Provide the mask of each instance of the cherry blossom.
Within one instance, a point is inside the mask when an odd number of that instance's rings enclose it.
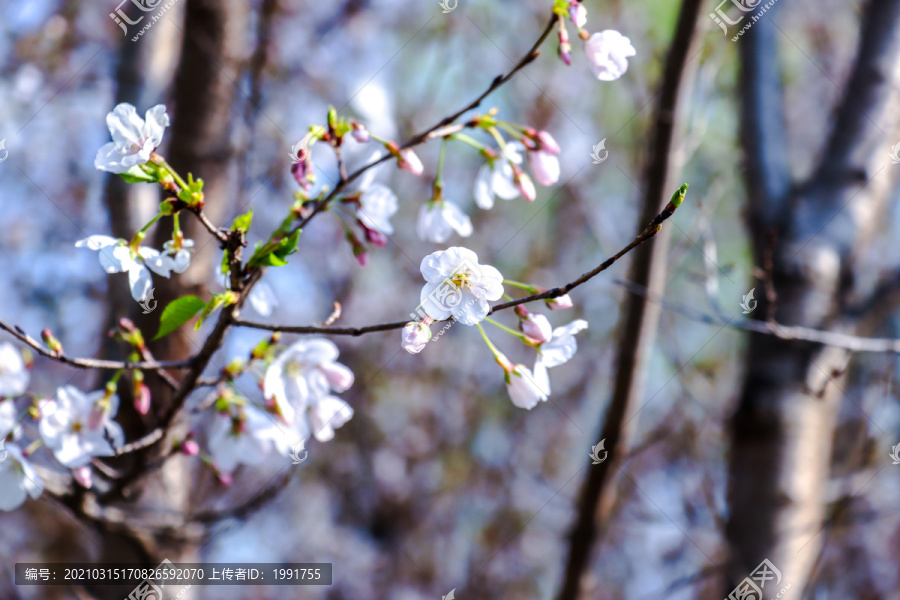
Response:
[[[29,380],[29,374],[24,360],[21,354],[14,345],[8,342],[0,343],[0,398],[5,397],[15,397],[24,393],[27,387]]]
[[[373,184],[360,195],[360,207],[357,213],[357,217],[367,229],[376,231],[386,235],[391,235],[395,231],[389,220],[398,210],[398,199],[391,189],[381,184]]]
[[[111,419],[117,414],[119,402],[118,396],[107,391],[101,390],[86,394],[72,386],[66,386],[59,389],[54,400],[50,400],[43,406],[39,430],[44,442],[62,464],[70,468],[75,468],[89,464],[92,458],[98,456],[111,456],[115,454],[115,449],[124,443],[124,434],[120,425]]]
[[[352,371],[344,365],[336,362],[340,352],[332,341],[321,338],[308,338],[296,342],[279,355],[268,368],[265,374],[263,384],[265,398],[273,402],[276,412],[289,424],[295,424],[295,413],[299,412],[303,414],[307,407],[328,395],[330,391],[341,392],[346,391],[353,384],[354,378]]]
[[[108,273],[114,273],[127,272],[131,291],[133,298],[139,302],[146,298],[152,286],[152,277],[150,271],[167,278],[173,269],[173,259],[169,256],[151,248],[139,247],[135,254],[123,240],[101,235],[94,235],[75,243],[75,247],[87,247],[92,250],[99,251],[99,260],[102,268]]]
[[[418,156],[410,149],[399,150],[397,157],[399,167],[415,175],[421,175],[424,171],[424,166]]]
[[[428,324],[424,322],[409,322],[404,327],[402,331],[402,339],[401,344],[402,348],[411,354],[416,354],[422,351],[432,336],[432,333]]]
[[[233,414],[229,412],[220,412],[215,415],[209,431],[208,446],[214,465],[220,473],[231,474],[239,464],[257,465],[274,451],[282,455],[287,456],[291,448],[301,438],[299,434],[278,426],[274,418],[255,406],[249,404],[241,407]]]
[[[511,200],[520,196],[520,190],[516,184],[513,164],[518,165],[522,163],[523,158],[521,153],[525,151],[524,145],[519,142],[515,141],[506,144],[501,157],[487,162],[480,168],[476,178],[474,189],[474,197],[477,205],[483,209],[491,209],[494,204],[494,198],[499,197],[505,200]]]
[[[106,144],[98,151],[95,160],[95,167],[99,170],[103,170],[114,173],[124,173],[135,165],[144,164],[149,160],[151,154],[161,143],[165,129],[171,123],[164,104],[154,106],[146,112],[144,120],[139,117],[135,107],[128,103],[120,103],[105,117],[113,141]]]
[[[616,30],[604,30],[591,36],[585,43],[585,50],[593,73],[600,81],[613,81],[618,79],[628,70],[627,58],[637,54],[629,39]]]
[[[572,308],[574,304],[571,298],[567,293],[563,295],[552,299],[545,300],[545,303],[550,310],[556,310]]]
[[[29,496],[33,498],[39,497],[43,490],[43,483],[26,458],[22,450],[15,444],[6,443],[2,451],[6,453],[5,458],[0,464],[0,510],[11,511],[22,505]]]
[[[316,439],[321,442],[327,442],[334,438],[334,430],[342,426],[352,418],[354,411],[347,403],[336,397],[330,395],[314,400],[309,409],[309,424]]]
[[[540,185],[547,186],[553,185],[558,182],[560,175],[560,165],[558,157],[542,150],[528,152],[527,156],[529,166],[537,181]]]
[[[547,317],[541,314],[531,313],[526,310],[520,318],[520,329],[525,335],[536,343],[542,344],[550,340],[552,335],[552,327]]]
[[[572,358],[577,350],[577,343],[574,336],[581,331],[588,328],[588,322],[582,319],[578,319],[568,324],[554,329],[550,340],[540,345],[534,368],[534,379],[545,394],[550,395],[550,386],[548,369],[563,364]]]
[[[570,19],[575,26],[580,29],[585,26],[587,19],[587,10],[580,1],[572,0],[569,4],[569,15]]]
[[[427,282],[420,293],[420,305],[433,320],[443,320],[452,316],[463,325],[475,325],[485,318],[489,310],[489,301],[499,300],[503,293],[503,277],[497,269],[489,265],[479,265],[477,255],[473,251],[463,247],[451,247],[446,250],[434,252],[423,259],[420,266],[421,273]]]
[[[176,247],[175,242],[171,240],[165,242],[163,254],[169,258],[169,267],[176,273],[182,273],[189,267],[191,258],[191,250],[194,246],[194,241],[190,239],[182,239],[180,247]]]
[[[471,220],[456,204],[445,200],[429,201],[422,205],[419,212],[417,226],[417,232],[420,239],[436,243],[444,243],[454,231],[462,237],[469,237],[473,232]]]
[[[532,373],[528,368],[522,365],[515,365],[514,370],[506,372],[505,377],[507,391],[511,401],[517,407],[530,410],[541,401],[546,401],[548,396],[536,382]]]

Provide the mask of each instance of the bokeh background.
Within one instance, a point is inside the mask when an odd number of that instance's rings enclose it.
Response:
[[[572,293],[575,308],[547,315],[557,327],[579,317],[590,322],[573,360],[551,371],[553,396],[530,412],[515,408],[506,396],[501,373],[474,329],[456,325],[418,356],[401,351],[398,331],[335,339],[357,382],[344,396],[356,414],[328,444],[311,443],[308,462],[293,468],[287,487],[260,508],[215,522],[194,556],[201,561],[332,562],[335,582],[330,588],[202,587],[191,589],[194,598],[435,599],[455,588],[457,598],[551,599],[559,585],[578,498],[610,399],[629,257]],[[670,222],[672,245],[665,258],[666,300],[646,373],[646,394],[627,420],[633,440],[621,460],[614,514],[591,555],[585,598],[722,598],[730,415],[738,402],[748,334],[737,328],[699,322],[686,312],[740,319],[742,298],[753,286],[754,262],[743,218],[746,207],[738,122],[738,46],[704,15],[689,96],[679,111],[681,180],[690,183],[688,200]],[[93,252],[73,247],[76,240],[124,225],[135,231],[154,213],[159,192],[151,186],[118,186],[92,165],[96,150],[109,139],[104,119],[124,87],[140,113],[160,102],[177,114],[173,99],[187,0],[182,0],[135,44],[110,20],[111,2],[6,1],[0,8],[0,134],[10,155],[0,166],[0,208],[2,212],[0,317],[32,334],[49,327],[73,356],[101,356],[112,319],[133,311],[123,275],[105,277]],[[228,184],[206,198],[225,222],[253,207],[252,243],[268,236],[292,204],[289,148],[334,105],[385,138],[403,140],[468,103],[526,52],[547,22],[551,0],[496,1],[466,0],[444,15],[436,1],[348,0],[333,2],[243,0],[235,14],[232,56],[226,61],[234,102],[220,118],[231,149],[221,160]],[[560,63],[552,35],[539,58],[483,104],[510,120],[550,131],[562,148],[560,185],[539,189],[537,202],[499,201],[491,212],[475,208],[471,191],[481,158],[462,143],[448,146],[444,194],[472,216],[475,235],[447,243],[471,248],[508,278],[550,287],[573,280],[628,243],[637,232],[653,108],[680,4],[661,0],[587,2],[589,30],[618,29],[638,50],[622,80],[605,84],[593,78],[576,37],[572,67]],[[837,428],[821,554],[804,598],[900,598],[898,472],[886,455],[900,434],[893,355],[865,354],[852,361]],[[298,325],[322,322],[339,300],[344,311],[337,325],[361,325],[404,319],[418,304],[420,258],[439,248],[414,234],[419,205],[429,198],[439,143],[419,148],[426,175],[417,178],[388,164],[374,175],[398,194],[401,204],[388,246],[372,250],[366,268],[356,264],[337,221],[326,214],[306,228],[290,264],[265,274],[279,302],[273,316],[254,320]],[[812,172],[853,63],[859,28],[860,2],[780,0],[778,60],[784,68],[787,150],[796,178]],[[99,560],[102,535],[46,493],[17,511],[0,515],[0,594],[4,598],[91,598],[85,590],[10,585],[13,562]],[[196,465],[185,465],[195,475],[156,489],[150,511],[167,512],[170,495],[197,512],[237,507],[284,470],[282,456],[256,469],[241,469],[227,490]],[[895,264],[897,216],[891,209],[865,252],[857,278],[873,281]],[[103,375],[36,359],[30,389],[48,396],[65,383],[96,390]],[[244,356],[266,332],[234,328],[213,366]],[[320,186],[338,180],[333,158],[324,146],[313,153]],[[218,265],[222,252],[208,236],[197,236],[196,264]],[[490,335],[516,362],[531,363],[532,355],[496,329]],[[376,148],[347,141],[346,158],[351,167],[362,165]],[[191,284],[219,292],[211,266]],[[604,139],[609,159],[592,164],[591,147]],[[897,337],[897,319],[889,314],[877,335]],[[248,395],[260,395],[251,378],[240,381]],[[172,137],[168,131],[160,152],[169,156]],[[884,138],[884,163],[894,140]],[[514,328],[512,312],[499,318]]]

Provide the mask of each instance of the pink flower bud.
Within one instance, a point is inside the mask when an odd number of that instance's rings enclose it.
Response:
[[[366,143],[370,141],[370,135],[368,131],[364,125],[356,121],[352,121],[352,135],[357,142],[362,143]]]
[[[587,9],[579,2],[572,0],[569,5],[569,16],[574,25],[580,29],[585,26],[587,18]]]
[[[233,476],[229,473],[225,473],[220,471],[216,471],[216,475],[218,480],[221,485],[228,487],[233,484]]]
[[[134,404],[135,408],[139,414],[144,415],[149,413],[151,402],[151,396],[149,388],[142,383],[135,386],[135,391]]]
[[[573,303],[569,295],[565,294],[556,298],[545,300],[545,302],[549,309],[554,310],[567,309],[573,307]]]
[[[358,253],[354,252],[355,257],[357,260],[360,266],[365,267],[368,262],[368,254],[365,250]]]
[[[297,154],[299,161],[291,165],[291,172],[295,180],[302,189],[309,190],[315,181],[314,169],[308,149],[300,149]]]
[[[520,320],[520,329],[525,335],[536,343],[542,344],[550,340],[552,336],[552,327],[547,318],[540,314],[530,313]]]
[[[400,168],[418,176],[424,172],[424,168],[423,164],[417,155],[410,149],[404,149],[406,150],[401,150],[398,156],[398,164]]]
[[[560,154],[560,147],[549,132],[542,130],[537,132],[534,136],[539,145],[539,149],[552,155],[556,155]]]
[[[192,440],[185,440],[180,444],[180,449],[183,454],[190,456],[196,456],[199,454],[200,450],[199,446],[196,441]]]
[[[560,174],[560,166],[558,158],[552,154],[542,151],[529,152],[527,156],[529,165],[538,183],[544,186],[554,185],[559,180]]]
[[[387,238],[382,232],[363,226],[365,232],[366,240],[377,247],[385,247],[387,243]]]
[[[527,201],[532,202],[536,200],[536,190],[533,182],[529,176],[516,166],[514,168],[514,183],[519,192]]]
[[[401,345],[403,349],[412,354],[416,354],[422,351],[430,339],[432,335],[431,331],[427,324],[420,322],[408,322],[402,330]]]
[[[92,468],[88,465],[79,467],[72,470],[72,474],[75,481],[84,488],[89,489],[92,487]]]
[[[572,61],[571,50],[568,33],[565,27],[561,26],[559,30],[559,40],[558,53],[560,58],[567,66],[571,66]]]

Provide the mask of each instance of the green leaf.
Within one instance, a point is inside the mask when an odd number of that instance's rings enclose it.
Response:
[[[214,295],[210,301],[201,307],[203,310],[195,326],[195,330],[199,330],[199,329],[206,318],[217,309],[223,306],[227,306],[237,302],[237,296],[230,290]]]
[[[293,232],[290,236],[280,241],[273,249],[266,251],[266,246],[258,247],[249,262],[250,267],[269,266],[283,266],[288,264],[286,258],[295,252],[299,240],[300,230]]]
[[[189,320],[202,309],[203,309],[206,303],[196,296],[188,295],[177,299],[167,305],[162,314],[160,320],[160,327],[158,332],[153,339],[156,340],[167,335]]]
[[[139,165],[134,165],[127,171],[118,175],[127,183],[152,183],[158,181],[158,177],[149,174]]]
[[[245,214],[238,216],[234,221],[231,227],[232,231],[240,231],[246,234],[247,230],[248,231],[252,221],[253,213],[252,209]]]

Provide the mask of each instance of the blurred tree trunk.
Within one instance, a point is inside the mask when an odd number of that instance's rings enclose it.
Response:
[[[578,512],[570,537],[569,551],[558,600],[575,600],[589,595],[583,577],[598,539],[602,538],[616,499],[615,475],[629,446],[636,421],[628,418],[638,413],[645,394],[647,365],[655,341],[661,307],[643,295],[631,294],[625,298],[623,310],[624,317],[618,333],[616,375],[612,397],[600,424],[597,440],[603,439],[610,459],[590,467],[579,498]],[[661,212],[679,186],[682,160],[675,151],[680,135],[676,127],[676,117],[683,100],[688,96],[696,65],[689,60],[695,54],[701,2],[697,0],[683,0],[671,47],[668,54],[658,103],[650,136],[641,211],[635,230],[640,231]],[[670,248],[671,228],[667,225],[650,241],[633,251],[629,280],[649,290],[649,297],[663,296],[667,277],[665,258]]]
[[[234,154],[230,137],[243,50],[243,26],[246,21],[247,3],[243,0],[186,0],[180,52],[172,94],[174,102],[168,103],[173,126],[166,132],[166,159],[185,177],[189,172],[205,181],[206,211],[214,222],[221,223],[230,208],[233,194],[229,179]],[[130,315],[149,340],[156,332],[161,309],[170,301],[187,293],[207,297],[207,285],[213,274],[216,255],[214,244],[202,249],[211,238],[193,216],[186,214],[180,219],[185,238],[195,240],[197,251],[188,270],[169,279],[154,276],[155,296],[159,309],[144,316],[123,285],[111,286],[111,325],[122,315]],[[186,544],[174,545],[137,532],[131,536],[106,532],[104,536],[103,562],[138,560],[156,562],[166,558],[174,562],[196,560],[197,549]],[[193,479],[190,471],[182,461],[169,461],[145,492],[143,502],[176,512],[188,512]],[[127,239],[144,223],[137,223],[134,186],[124,187],[117,178],[110,178],[105,194],[114,234]],[[137,103],[141,95],[141,73],[149,67],[139,58],[142,51],[128,41],[117,74],[119,85],[117,100]],[[184,359],[197,351],[198,346],[189,336],[194,330],[185,330],[149,345],[155,357],[162,360]],[[163,408],[170,392],[158,377],[148,374],[147,383],[151,389],[153,408],[145,426],[155,426],[152,416]],[[171,219],[162,219],[149,246],[160,249],[172,234]],[[154,193],[152,215],[155,210],[159,197]],[[102,587],[94,593],[106,594]]]
[[[771,9],[740,39],[742,122],[749,205],[747,216],[756,264],[763,264],[766,253],[771,250],[775,306],[762,293],[755,319],[772,313],[776,322],[855,334],[861,325],[849,308],[860,293],[853,282],[858,259],[883,220],[896,177],[887,162],[892,138],[898,131],[898,113],[887,109],[897,102],[898,62],[900,47],[900,3],[896,0],[870,0],[864,10],[857,57],[821,161],[809,180],[792,186],[786,154],[780,72],[777,64],[776,43],[782,37]],[[730,425],[732,439],[728,490],[730,511],[726,532],[732,554],[727,583],[729,591],[766,558],[782,572],[782,583],[770,594],[770,588],[763,589],[766,598],[790,583],[791,597],[800,598],[809,583],[810,572],[821,546],[833,437],[849,357],[845,351],[752,334],[746,356],[747,369],[739,404]],[[757,279],[754,286],[761,291],[766,282]]]

